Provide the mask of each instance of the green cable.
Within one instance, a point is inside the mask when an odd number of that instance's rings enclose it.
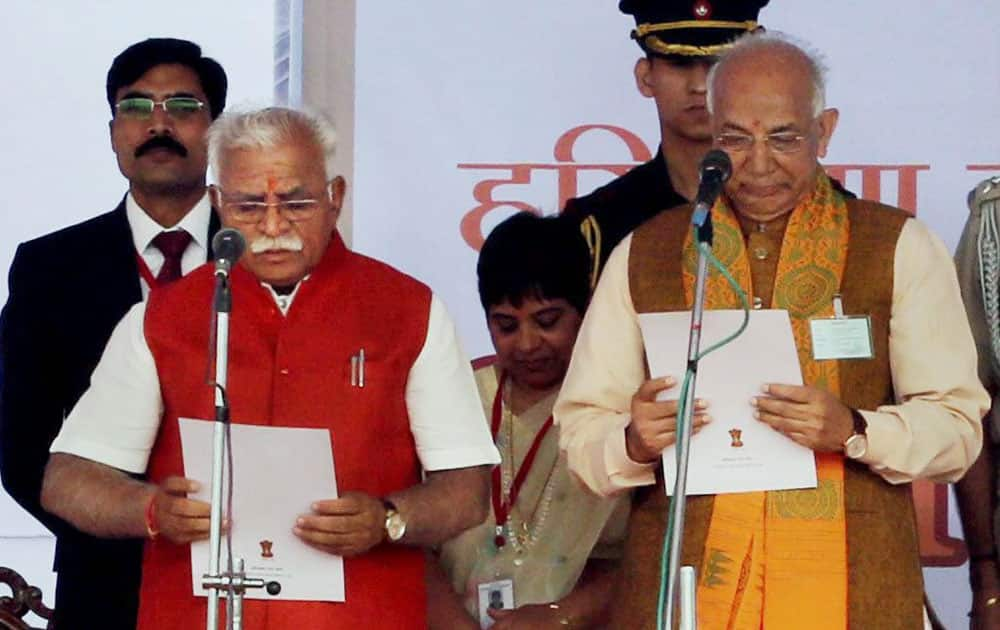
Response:
[[[748,325],[749,317],[749,306],[746,295],[727,269],[714,255],[708,244],[699,242],[698,248],[712,266],[722,274],[739,298],[744,314],[743,321],[736,331],[698,354],[695,361],[699,361],[710,353],[728,344],[744,332]],[[662,547],[660,569],[660,580],[657,610],[657,630],[664,628],[664,616],[669,564],[669,544],[675,524],[673,520],[673,509],[668,514],[668,520]],[[694,373],[690,367],[686,372],[682,384],[678,401],[676,435],[680,435],[684,428],[683,419],[686,415],[687,391]],[[681,460],[682,456],[680,441],[676,445],[678,464]]]
[[[657,618],[657,630],[664,627],[664,615],[669,563],[669,543],[671,539],[674,525],[673,518],[673,511],[669,510],[668,517],[661,555],[660,572],[660,581],[658,593]],[[687,390],[690,384],[691,370],[687,370],[683,380],[678,401],[678,409],[677,414],[678,420],[677,435],[682,427],[685,404]],[[679,452],[680,447],[678,441],[677,446]],[[681,454],[678,453],[678,461]]]
[[[710,353],[727,344],[743,333],[748,325],[749,315],[749,306],[746,295],[736,281],[722,263],[715,257],[710,248],[706,243],[699,243],[699,248],[706,256],[710,264],[713,266],[722,274],[739,298],[744,313],[744,317],[742,323],[734,333],[711,346],[699,354],[696,359],[699,361]]]

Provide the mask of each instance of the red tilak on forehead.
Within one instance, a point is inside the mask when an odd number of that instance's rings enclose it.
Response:
[[[268,176],[267,181],[267,194],[274,194],[276,189],[276,178],[272,176]]]

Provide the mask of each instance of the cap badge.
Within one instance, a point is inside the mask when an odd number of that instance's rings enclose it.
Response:
[[[696,19],[702,20],[709,19],[712,13],[712,8],[708,0],[698,0],[693,7],[693,14]]]

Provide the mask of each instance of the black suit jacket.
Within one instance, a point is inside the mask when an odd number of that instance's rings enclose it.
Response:
[[[89,384],[90,377],[116,324],[142,296],[135,250],[123,200],[114,211],[19,245],[10,269],[8,301],[0,316],[0,477],[6,490],[15,500],[56,535],[55,569],[58,573],[56,612],[59,628],[134,628],[141,574],[142,540],[103,540],[84,534],[40,508],[40,490],[49,448],[65,418]],[[210,221],[209,238],[220,228],[214,211]]]

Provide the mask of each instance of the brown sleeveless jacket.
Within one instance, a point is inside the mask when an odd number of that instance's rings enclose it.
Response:
[[[918,549],[918,538],[910,485],[891,485],[862,464],[847,460],[845,464],[845,500],[849,578],[847,606],[849,625],[853,629],[908,630],[922,627],[923,582]],[[875,353],[875,359],[839,361],[842,400],[851,407],[870,410],[895,402],[888,357],[895,246],[907,215],[900,210],[861,200],[847,200],[850,236],[841,292],[845,314],[870,314]],[[657,483],[635,492],[622,575],[614,605],[612,627],[631,630],[655,627],[660,558],[669,501],[664,492],[662,474],[657,474]],[[633,232],[629,260],[629,285],[636,313],[687,310],[682,282],[681,254],[692,211],[689,206],[661,213]],[[682,564],[695,566],[699,574],[714,500],[712,496],[690,497],[687,504]],[[755,285],[773,286],[774,265],[759,266],[751,256],[751,268]],[[758,284],[758,272],[768,272],[773,276]]]

